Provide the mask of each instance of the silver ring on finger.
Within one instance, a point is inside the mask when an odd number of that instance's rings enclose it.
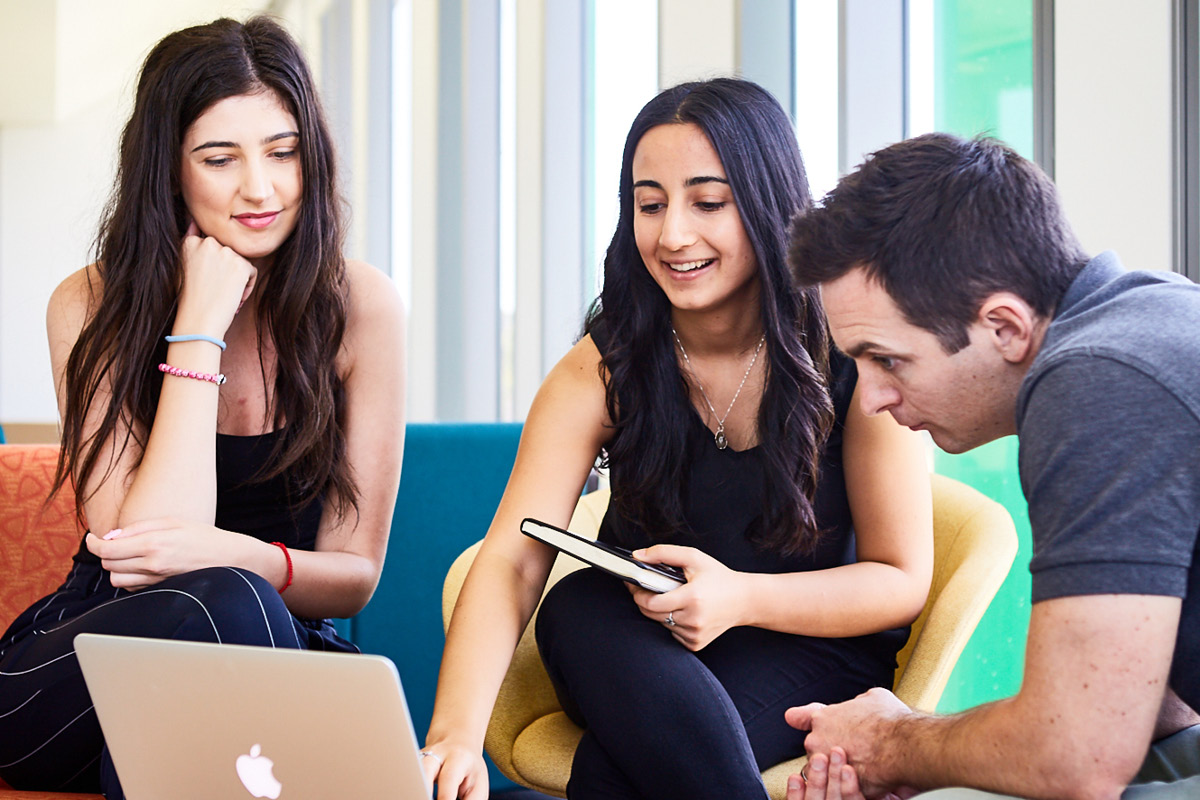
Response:
[[[435,753],[431,751],[427,750],[420,750],[419,753],[419,758],[423,759],[427,757],[432,757],[438,762],[439,766],[444,764],[444,759]]]
[[[672,628],[676,626],[676,622],[673,617],[673,611],[668,613],[668,614],[664,621],[665,626]]]

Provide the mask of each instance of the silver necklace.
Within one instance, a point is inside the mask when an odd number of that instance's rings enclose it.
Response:
[[[676,331],[672,325],[672,333],[687,366],[688,370],[700,391],[713,417],[719,423],[713,438],[717,447],[722,450],[728,448],[728,440],[725,434],[725,421],[728,417],[745,383],[754,367],[759,354],[765,342],[765,332],[761,337],[750,363],[723,417],[718,417],[716,412],[710,400],[691,363],[687,353]]]

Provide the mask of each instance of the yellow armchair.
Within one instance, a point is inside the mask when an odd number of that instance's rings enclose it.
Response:
[[[926,711],[934,710],[961,652],[1010,569],[1017,550],[1017,537],[1011,518],[1002,506],[963,484],[947,477],[932,475],[935,562],[931,589],[924,609],[912,628],[911,638],[899,654],[894,691],[909,706]],[[485,748],[502,773],[517,783],[553,796],[564,797],[575,749],[583,733],[561,710],[535,643],[532,623],[522,636],[498,696],[485,739]],[[568,527],[574,532],[595,537],[609,499],[606,489],[582,497]],[[461,585],[479,548],[478,542],[458,557],[446,577],[443,595],[443,621],[448,627]],[[766,770],[762,777],[771,797],[780,800],[786,796],[786,777],[799,771],[806,760],[801,756]],[[557,559],[547,586],[582,565],[565,555]]]

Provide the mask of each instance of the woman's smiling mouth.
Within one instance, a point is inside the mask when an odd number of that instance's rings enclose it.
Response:
[[[668,268],[675,272],[685,273],[695,271],[711,265],[716,260],[711,258],[710,259],[686,262],[682,263],[667,263]]]

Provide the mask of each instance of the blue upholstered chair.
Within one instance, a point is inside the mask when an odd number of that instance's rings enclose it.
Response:
[[[441,609],[442,582],[456,556],[486,533],[514,462],[521,427],[518,423],[416,423],[407,425],[402,475],[392,524],[386,560],[379,586],[367,607],[353,619],[342,622],[341,631],[365,652],[387,656],[395,663],[400,674],[419,741],[423,742],[432,712],[437,677],[444,640]],[[492,767],[493,790],[515,787]]]

